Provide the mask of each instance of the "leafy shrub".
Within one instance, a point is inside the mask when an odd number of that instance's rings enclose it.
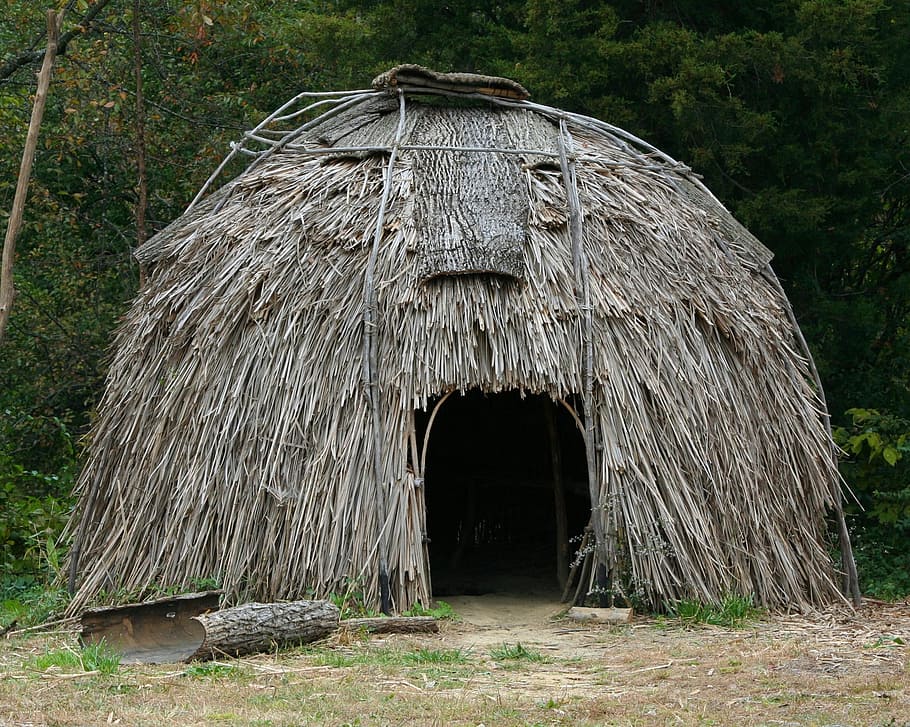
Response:
[[[15,623],[20,627],[36,625],[44,622],[63,610],[69,598],[68,593],[62,588],[49,585],[33,577],[24,576],[0,578],[0,629]]]
[[[890,601],[900,600],[910,595],[910,533],[910,527],[906,524],[882,525],[873,523],[854,530],[853,537],[853,549],[863,591],[868,596]]]
[[[30,577],[40,580],[47,580],[57,575],[61,560],[57,542],[68,518],[76,463],[75,455],[70,436],[63,422],[56,419],[49,420],[57,439],[57,455],[47,457],[54,469],[41,471],[28,467],[29,454],[21,451],[21,431],[16,430],[14,425],[24,426],[22,422],[34,428],[45,419],[21,415],[10,425],[14,413],[6,408],[3,413],[7,419],[0,431],[0,572],[6,580],[10,578]],[[44,437],[50,437],[45,426],[41,431]]]
[[[910,421],[894,415],[871,409],[852,409],[847,412],[852,417],[852,424],[847,427],[839,427],[834,430],[835,441],[850,456],[842,464],[842,472],[859,499],[864,509],[864,518],[883,523],[910,523],[910,463],[904,458],[910,451]]]
[[[853,522],[854,551],[863,591],[869,595],[889,600],[902,598],[910,593],[910,457],[904,456],[910,453],[910,421],[889,413],[871,409],[852,409],[847,412],[851,418],[851,425],[834,429],[835,440],[847,455],[841,463],[842,474],[858,500],[858,505],[848,502],[848,512]]]

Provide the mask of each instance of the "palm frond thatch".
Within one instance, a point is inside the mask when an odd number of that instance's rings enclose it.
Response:
[[[418,94],[447,89],[399,86],[316,98],[329,113],[298,126],[310,97],[301,94],[247,135],[234,151],[255,157],[247,171],[206,198],[136,252],[149,275],[116,336],[109,376],[80,484],[72,564],[78,587],[71,610],[106,591],[220,576],[229,598],[283,599],[344,589],[346,579],[359,579],[377,603],[386,574],[394,609],[430,601],[429,576],[422,540],[422,477],[413,413],[449,391],[517,391],[583,399],[595,526],[605,541],[599,555],[651,602],[689,597],[715,601],[730,592],[753,594],[766,607],[819,603],[840,598],[826,544],[826,513],[838,507],[840,494],[821,402],[769,266],[770,253],[732,218],[687,168],[613,126],[525,101],[490,98],[475,106],[422,103]]]

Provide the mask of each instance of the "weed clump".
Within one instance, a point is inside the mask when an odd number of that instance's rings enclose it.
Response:
[[[729,594],[723,597],[719,604],[705,604],[694,600],[684,599],[676,602],[668,608],[671,615],[688,625],[697,624],[707,624],[732,628],[743,628],[748,622],[761,616],[763,611],[755,606],[751,596],[747,597],[734,594]]]
[[[494,660],[501,661],[511,660],[514,661],[544,662],[546,659],[543,655],[536,651],[528,649],[519,642],[513,644],[505,643],[500,647],[495,648],[490,651],[490,655]]]
[[[428,608],[416,603],[409,609],[401,613],[404,616],[430,616],[442,620],[450,620],[457,621],[458,617],[451,605],[444,601],[436,601],[436,605],[432,608]]]
[[[50,669],[57,669],[70,672],[74,671],[95,672],[105,675],[111,675],[118,671],[121,659],[121,655],[102,641],[97,643],[84,645],[78,651],[71,648],[45,652],[34,659],[33,666],[40,671],[46,671]]]

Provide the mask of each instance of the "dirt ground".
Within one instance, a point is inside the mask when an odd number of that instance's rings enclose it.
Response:
[[[910,726],[910,604],[867,603],[856,612],[843,608],[818,613],[770,617],[738,630],[699,626],[688,628],[676,621],[640,618],[628,625],[610,627],[580,624],[558,616],[564,609],[546,596],[491,595],[446,598],[461,620],[444,623],[440,635],[359,638],[336,637],[318,646],[189,669],[185,665],[123,666],[113,675],[68,673],[35,667],[36,654],[75,647],[72,632],[17,637],[0,643],[0,725],[206,725],[213,724],[290,725],[730,725]],[[506,659],[502,647],[519,643],[535,658]]]
[[[494,595],[472,598],[453,598],[450,603],[466,624],[447,631],[446,640],[463,648],[483,648],[514,641],[554,658],[554,665],[579,659],[591,668],[564,675],[557,669],[537,673],[526,683],[511,682],[509,687],[533,694],[558,688],[562,694],[577,697],[609,694],[621,702],[624,694],[662,692],[666,707],[675,704],[690,713],[697,704],[723,713],[721,707],[769,702],[785,713],[787,701],[842,701],[843,713],[856,715],[844,724],[888,723],[893,716],[899,725],[910,724],[910,604],[868,604],[858,612],[841,609],[804,615],[774,616],[737,631],[707,626],[683,627],[671,620],[638,619],[627,627],[592,626],[553,618],[563,610],[548,601]],[[775,725],[787,722],[768,720]]]

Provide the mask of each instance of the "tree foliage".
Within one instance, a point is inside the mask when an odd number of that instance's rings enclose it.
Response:
[[[399,62],[504,75],[524,83],[538,101],[597,116],[632,131],[694,168],[727,206],[769,246],[823,376],[833,416],[844,428],[847,450],[872,462],[846,464],[843,472],[867,508],[854,516],[857,529],[880,524],[889,493],[907,492],[903,444],[884,435],[885,422],[910,420],[910,49],[910,5],[879,0],[775,0],[760,4],[683,0],[432,2],[425,0],[149,0],[141,4],[143,90],[145,97],[150,233],[179,214],[238,134],[299,90],[363,88],[375,74]],[[65,498],[76,456],[59,431],[85,432],[101,389],[109,334],[137,287],[135,208],[137,196],[132,4],[123,0],[59,0],[66,7],[65,42],[50,95],[16,265],[18,294],[0,364],[0,483],[10,491]],[[32,2],[11,0],[0,20],[0,223],[8,216],[42,45],[44,12]],[[24,474],[31,471],[62,483],[46,491]]]

